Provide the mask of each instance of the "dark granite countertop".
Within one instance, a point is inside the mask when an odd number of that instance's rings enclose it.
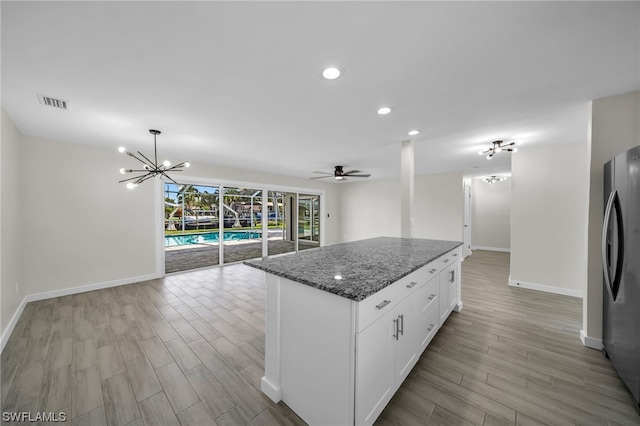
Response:
[[[245,264],[282,277],[345,297],[355,301],[360,301],[461,245],[461,242],[410,238],[379,237],[370,239],[332,245],[304,251],[295,254],[260,260],[244,261]],[[335,277],[342,276],[341,280]]]

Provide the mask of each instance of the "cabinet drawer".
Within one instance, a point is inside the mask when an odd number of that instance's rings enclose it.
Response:
[[[383,315],[391,310],[399,303],[424,285],[427,281],[428,272],[425,266],[407,275],[399,280],[376,293],[357,303],[357,317],[356,332],[362,331]]]
[[[439,280],[431,280],[416,293],[417,307],[417,314],[420,321],[424,318],[432,307],[439,305]]]
[[[440,262],[440,268],[443,269],[447,267],[456,261],[460,259],[460,249],[459,247],[455,249],[454,249],[442,256],[438,259]]]
[[[430,305],[425,315],[420,320],[418,325],[420,336],[420,344],[419,355],[423,352],[439,329],[439,308],[437,303]]]

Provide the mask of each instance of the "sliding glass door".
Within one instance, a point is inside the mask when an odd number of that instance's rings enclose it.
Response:
[[[222,187],[223,198],[220,207],[223,219],[223,263],[227,264],[262,257],[262,190],[252,188]]]
[[[250,259],[283,254],[319,247],[320,243],[320,195],[314,194],[267,190],[235,186],[164,183],[164,241],[165,273],[169,273],[238,262]]]
[[[219,242],[218,197],[219,187],[215,186],[193,185],[177,185],[167,182],[164,186],[164,236],[165,272],[169,273],[210,266],[219,265]]]
[[[298,251],[318,247],[320,240],[320,198],[318,195],[304,194],[299,194],[298,201]]]
[[[269,214],[267,252],[269,256],[286,253],[295,252],[296,248],[296,242],[294,229],[295,219],[291,217],[294,213],[295,201],[297,197],[296,193],[273,191],[268,191],[269,205]]]

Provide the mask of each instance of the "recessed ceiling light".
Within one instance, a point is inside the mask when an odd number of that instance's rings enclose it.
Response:
[[[413,136],[418,135],[421,131],[417,129],[413,129],[415,130],[410,130],[408,133],[409,136]]]
[[[387,106],[383,106],[385,107],[380,107],[377,111],[378,114],[381,115],[385,115],[389,114],[392,110],[392,108]]]
[[[322,72],[322,77],[328,80],[332,80],[336,79],[340,76],[342,72],[339,68],[335,66],[325,68]]]

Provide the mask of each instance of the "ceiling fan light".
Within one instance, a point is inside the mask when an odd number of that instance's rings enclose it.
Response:
[[[344,180],[344,176],[335,176],[335,179],[338,180]]]
[[[377,113],[380,115],[385,115],[389,114],[392,110],[391,107],[385,106],[378,108]]]
[[[416,129],[412,130],[411,129],[408,133],[409,136],[414,136],[419,134],[420,132],[420,130]]]

